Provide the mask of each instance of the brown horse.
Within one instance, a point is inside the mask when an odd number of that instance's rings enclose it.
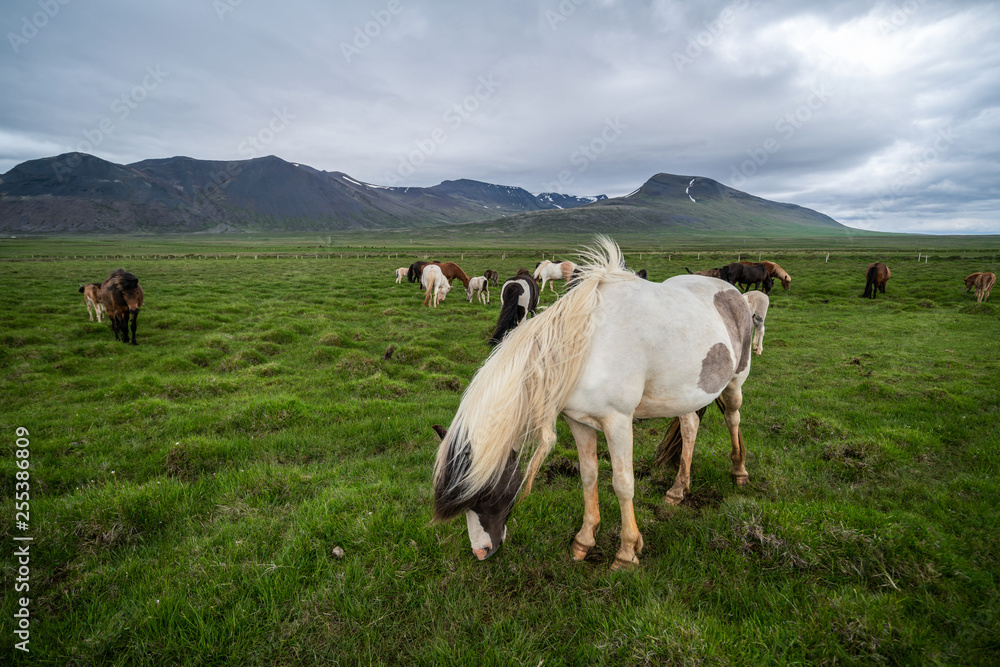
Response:
[[[137,277],[123,269],[119,268],[110,274],[101,286],[101,294],[103,303],[109,317],[116,341],[120,338],[124,343],[129,343],[129,320],[131,315],[131,344],[136,345],[136,330],[138,313],[144,299],[144,294]]]
[[[767,261],[766,260],[759,263],[763,264],[769,275],[773,278],[781,281],[782,286],[786,290],[790,289],[791,278],[780,266],[773,262]],[[748,261],[743,261],[739,262],[748,265],[755,264],[755,262]]]
[[[488,284],[492,284],[499,287],[499,273],[494,270],[486,269],[483,275],[488,280]]]
[[[967,292],[971,292],[975,288],[977,302],[981,303],[987,300],[996,281],[996,274],[989,272],[978,272],[969,275],[964,280]]]
[[[79,289],[80,293],[84,294],[86,307],[91,321],[94,321],[95,313],[97,322],[101,322],[102,313],[105,311],[101,296],[101,283],[90,283],[92,284],[81,285]]]
[[[442,273],[450,285],[455,278],[458,278],[466,289],[468,289],[470,277],[455,263],[451,262],[439,263],[435,262],[440,268]]]
[[[877,291],[885,294],[886,283],[891,276],[891,272],[887,266],[880,262],[876,262],[869,265],[866,271],[866,287],[861,297],[875,299]]]
[[[721,269],[719,268],[712,269],[693,272],[688,268],[686,266],[685,269],[689,274],[697,275],[701,275],[709,277],[720,278]]]

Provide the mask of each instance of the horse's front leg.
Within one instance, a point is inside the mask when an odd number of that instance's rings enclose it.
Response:
[[[130,324],[131,332],[131,342],[133,345],[137,345],[136,334],[138,311],[137,309],[135,312],[131,313],[131,326]]]
[[[666,493],[664,497],[664,502],[676,505],[681,503],[686,493],[690,491],[690,468],[694,446],[700,421],[696,411],[678,417],[682,443],[682,447],[677,475],[674,484]]]
[[[746,450],[740,429],[740,414],[739,409],[742,403],[742,394],[741,389],[734,381],[727,386],[720,397],[724,405],[724,416],[731,438],[731,458],[733,465],[731,474],[737,486],[745,486],[749,481],[749,477],[745,467]]]
[[[635,519],[633,503],[634,492],[632,419],[630,415],[614,415],[604,420],[603,428],[609,447],[613,471],[613,487],[619,502],[621,517],[620,547],[611,568],[612,570],[639,565],[638,556],[643,546],[643,540]]]
[[[565,416],[565,418],[577,444],[581,480],[584,498],[584,513],[582,527],[573,540],[570,553],[575,561],[582,561],[597,542],[595,537],[600,525],[600,515],[598,497],[598,476],[597,437],[595,429]]]

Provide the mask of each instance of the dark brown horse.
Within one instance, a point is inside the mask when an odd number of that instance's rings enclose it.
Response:
[[[743,285],[745,290],[749,290],[751,284],[756,289],[761,288],[765,294],[769,294],[773,286],[773,280],[762,263],[744,264],[736,261],[720,268],[720,278],[734,285]]]
[[[408,282],[420,285],[421,281],[422,270],[424,266],[438,262],[417,261],[410,265],[407,274],[407,278]]]
[[[773,262],[765,260],[761,262],[772,278],[780,280],[784,289],[786,290],[790,289],[791,278],[788,273],[783,270],[780,266]],[[748,261],[741,261],[742,264],[754,264],[754,262]]]
[[[483,275],[487,280],[488,284],[492,284],[499,287],[499,273],[494,270],[486,269]]]
[[[125,343],[129,343],[129,320],[131,316],[131,341],[133,345],[137,344],[136,337],[137,318],[139,310],[143,303],[144,295],[143,291],[136,276],[120,268],[110,274],[101,286],[101,295],[104,306],[108,314],[116,340],[121,340]]]
[[[866,287],[861,297],[875,299],[877,291],[885,294],[886,283],[891,278],[891,273],[888,267],[884,264],[880,262],[876,262],[869,265],[866,270]]]

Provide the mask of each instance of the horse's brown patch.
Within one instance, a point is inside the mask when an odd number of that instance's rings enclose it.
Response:
[[[715,293],[714,304],[726,325],[733,349],[737,351],[739,358],[737,362],[735,372],[739,373],[746,369],[749,363],[750,355],[750,345],[752,330],[752,319],[748,303],[738,291],[728,289]]]
[[[733,361],[728,349],[724,343],[717,343],[712,346],[702,362],[702,367],[697,386],[708,394],[716,394],[722,391],[733,377]]]

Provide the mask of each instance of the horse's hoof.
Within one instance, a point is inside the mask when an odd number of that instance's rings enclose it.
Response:
[[[631,560],[626,560],[616,556],[616,557],[610,568],[612,572],[624,570],[631,570],[639,566],[639,561],[637,557],[633,556]]]
[[[733,478],[736,485],[740,487],[746,486],[749,482],[749,476],[744,474],[745,475],[733,475]]]
[[[571,555],[574,561],[580,562],[584,560],[588,554],[591,547],[587,547],[574,538],[571,545]]]
[[[675,496],[671,495],[669,490],[664,497],[663,502],[670,505],[679,505],[683,500],[683,495]]]

